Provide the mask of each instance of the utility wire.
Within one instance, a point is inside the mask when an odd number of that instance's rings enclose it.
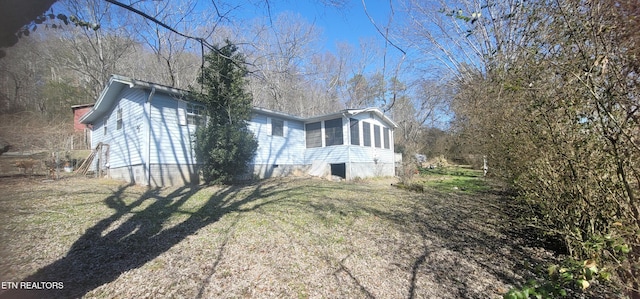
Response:
[[[215,50],[216,48],[208,43],[203,39],[198,37],[194,37],[189,35],[184,34],[176,30],[162,22],[147,14],[135,8],[125,4],[119,2],[114,0],[105,0],[105,1],[133,12],[144,17],[165,28],[181,36],[186,38],[193,39],[200,42],[212,50]]]
[[[231,57],[225,55],[215,46],[207,42],[204,38],[192,36],[182,33],[161,21],[133,7],[114,0],[104,0],[107,2],[115,5],[135,13],[153,22],[166,29],[183,37],[194,40],[200,43],[202,47],[206,47],[216,53],[222,57],[231,60],[235,64],[239,66],[237,62]],[[204,52],[202,55],[204,56]]]
[[[186,38],[194,40],[200,43],[201,49],[201,73],[204,78],[205,55],[204,52],[204,47],[205,47],[214,52],[221,57],[229,60],[238,67],[242,69],[244,68],[241,64],[253,65],[244,61],[237,61],[232,57],[223,54],[219,48],[207,42],[204,38],[200,37],[191,36],[180,32],[170,26],[159,20],[133,7],[114,0],[104,0],[107,2],[115,5],[135,13],[178,35]],[[212,1],[216,10],[219,15],[218,9],[214,2]],[[201,84],[201,93],[203,87]]]

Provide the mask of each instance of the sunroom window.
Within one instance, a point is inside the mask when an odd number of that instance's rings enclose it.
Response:
[[[350,119],[350,134],[351,144],[354,145],[360,145],[359,130],[359,121],[356,119]]]
[[[366,146],[371,146],[371,124],[367,122],[363,122],[362,126],[363,136],[363,145]]]
[[[314,123],[310,123],[305,125],[306,139],[306,147],[309,148],[321,147],[322,145],[321,122],[316,122]]]
[[[342,118],[333,119],[325,121],[325,142],[326,146],[339,145],[343,145],[343,135]]]
[[[381,145],[380,126],[376,125],[375,125],[374,126],[374,135],[375,147],[379,148],[383,147]]]

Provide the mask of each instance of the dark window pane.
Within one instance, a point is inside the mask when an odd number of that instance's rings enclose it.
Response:
[[[321,125],[320,121],[315,123],[305,124],[306,138],[306,147],[309,148],[320,147],[322,146],[321,131]]]
[[[325,142],[326,146],[339,145],[343,145],[343,137],[342,118],[330,120],[325,121]]]
[[[366,122],[363,122],[363,145],[366,146],[371,146],[371,124]]]
[[[374,135],[375,147],[380,148],[381,148],[380,128],[380,126],[376,125],[374,125],[374,126]]]
[[[389,128],[384,128],[383,130],[384,144],[384,148],[386,149],[390,149],[390,132]]]
[[[117,120],[116,129],[118,130],[122,129],[123,125],[123,113],[122,108],[119,108],[117,111]]]
[[[275,119],[271,119],[271,130],[272,128],[271,134],[274,136],[283,136],[284,121],[283,120]]]
[[[359,134],[359,121],[356,119],[350,119],[350,126],[351,144],[354,145],[360,145]]]

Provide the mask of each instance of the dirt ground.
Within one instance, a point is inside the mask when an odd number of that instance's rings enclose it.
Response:
[[[64,284],[62,290],[49,283],[48,290],[18,289],[0,290],[0,298],[159,298],[274,298],[499,298],[510,288],[525,282],[532,275],[531,268],[554,259],[552,252],[531,245],[518,231],[510,212],[512,199],[496,191],[478,194],[444,193],[433,190],[417,193],[392,187],[389,180],[376,180],[353,183],[333,182],[308,178],[269,180],[237,187],[180,187],[156,189],[125,185],[109,180],[68,177],[55,181],[34,177],[0,177],[0,282],[55,282]]]

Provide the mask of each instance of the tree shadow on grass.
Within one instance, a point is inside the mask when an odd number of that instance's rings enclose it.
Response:
[[[413,217],[422,238],[429,243],[423,244],[423,253],[414,260],[411,273],[411,282],[408,298],[415,298],[420,291],[416,281],[427,275],[439,285],[451,285],[451,295],[457,298],[472,298],[496,296],[507,290],[495,288],[482,290],[479,286],[478,280],[485,278],[495,279],[507,285],[518,285],[524,277],[532,276],[529,265],[545,264],[553,259],[549,253],[531,247],[522,240],[520,236],[512,233],[515,229],[512,217],[506,209],[513,199],[508,197],[490,197],[479,194],[455,196],[449,193],[450,199],[437,201],[428,200],[424,202],[424,209],[416,209]],[[463,268],[473,266],[476,272]],[[430,275],[437,272],[442,275]],[[442,198],[448,195],[439,194]]]
[[[360,202],[354,201],[351,208],[365,214],[373,215],[386,222],[395,224],[394,228],[417,237],[423,241],[405,245],[413,253],[399,252],[394,259],[408,273],[407,298],[487,298],[500,296],[508,285],[518,285],[524,277],[530,276],[530,265],[540,265],[552,259],[545,250],[533,248],[518,236],[513,234],[513,219],[509,212],[511,198],[481,193],[473,194],[451,193],[442,193],[431,190],[427,193],[415,193],[393,190],[395,196],[403,196],[407,198],[392,207],[369,205],[366,201]],[[325,211],[336,211],[345,207],[325,204],[311,206],[320,216]],[[349,274],[363,291],[363,295],[375,294],[375,286],[359,284],[357,274]],[[379,239],[382,248],[386,238]]]
[[[264,202],[248,207],[242,207],[249,202],[283,191],[278,184],[272,183],[268,185],[263,184],[241,187],[228,187],[215,192],[196,212],[187,212],[182,206],[202,189],[197,186],[187,186],[179,188],[167,195],[162,195],[161,189],[150,189],[128,205],[124,194],[130,186],[122,186],[111,195],[104,199],[104,203],[116,211],[110,216],[101,220],[91,227],[71,246],[66,256],[40,269],[26,278],[22,282],[63,282],[63,289],[37,290],[13,289],[0,293],[0,299],[11,298],[74,298],[81,297],[100,286],[113,281],[124,272],[141,267],[202,228],[217,221],[226,214],[236,211],[241,212],[253,210],[269,203]],[[163,228],[177,212],[190,214],[186,220],[168,228]]]

